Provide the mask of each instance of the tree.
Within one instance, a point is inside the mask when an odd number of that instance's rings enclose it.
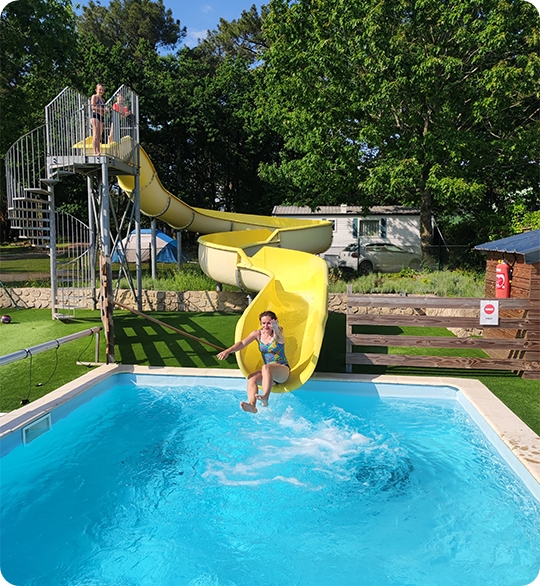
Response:
[[[207,37],[196,47],[196,51],[208,57],[212,56],[222,59],[226,57],[236,58],[240,57],[254,63],[260,60],[263,54],[268,47],[262,29],[264,20],[269,11],[266,5],[261,6],[261,14],[259,15],[256,5],[252,5],[249,11],[243,10],[240,19],[229,22],[221,18],[217,29],[209,32]]]
[[[148,135],[148,149],[163,182],[169,189],[190,204],[211,209],[220,208],[235,211],[269,213],[275,203],[266,183],[257,175],[260,161],[270,162],[276,150],[278,137],[256,114],[256,96],[261,72],[251,67],[250,60],[243,58],[217,60],[198,51],[185,48],[179,54],[177,60],[171,60],[169,72],[162,76],[164,92],[168,100],[168,107],[162,111],[154,126],[155,130]]]
[[[44,109],[51,99],[64,87],[69,84],[73,73],[73,62],[76,52],[75,14],[69,0],[18,0],[7,5],[0,16],[1,57],[0,62],[0,99],[2,106],[0,149],[2,156],[23,135],[44,123]],[[4,164],[0,170],[0,232],[3,236],[8,231],[7,202]]]
[[[175,50],[185,33],[185,29],[181,28],[180,21],[173,19],[171,10],[164,7],[162,0],[112,0],[108,7],[91,2],[83,10],[77,21],[78,39],[75,88],[83,94],[91,95],[97,82],[105,84],[106,97],[123,83],[140,96],[140,136],[144,147],[154,137],[156,128],[160,128],[164,118],[169,112],[169,99],[163,81],[175,59],[174,55],[161,53],[166,49]],[[71,210],[78,202],[82,209],[85,204],[85,195],[81,192],[80,197],[65,201]],[[59,188],[60,197],[63,191]]]
[[[173,193],[193,205],[209,208],[224,207],[230,210],[271,210],[272,204],[265,191],[265,182],[258,177],[258,162],[272,160],[268,152],[275,152],[274,135],[256,116],[255,94],[260,75],[253,66],[253,58],[239,51],[229,55],[208,50],[183,48],[178,53],[162,55],[150,39],[158,36],[157,32],[139,40],[137,46],[123,40],[129,32],[130,12],[126,10],[118,12],[118,20],[107,22],[99,15],[89,10],[84,12],[79,21],[81,59],[78,65],[83,87],[89,92],[97,80],[114,89],[120,81],[130,86],[140,97],[140,132],[141,142],[150,155],[164,185]],[[255,9],[250,12],[249,21],[252,35],[261,34]],[[222,30],[230,30],[231,23],[221,21]],[[248,35],[245,21],[240,28]],[[132,3],[136,0],[125,0],[124,5]]]
[[[111,48],[117,46],[123,47],[131,55],[136,54],[141,40],[146,41],[152,50],[158,51],[160,49],[174,49],[186,32],[185,27],[180,29],[180,21],[173,19],[171,9],[166,9],[162,0],[111,0],[108,7],[102,6],[100,2],[96,3],[92,0],[83,9],[83,14],[79,21],[79,32],[84,36],[94,36],[104,47]]]
[[[162,99],[155,102],[162,92],[160,75],[170,54],[161,54],[165,50],[174,51],[185,34],[185,27],[181,28],[180,21],[173,19],[171,10],[164,7],[162,0],[112,0],[107,8],[91,1],[78,19],[79,46],[78,50],[79,58],[77,70],[80,90],[90,92],[98,81],[116,89],[123,82],[138,93],[143,101],[148,97],[147,104],[150,118],[155,109],[165,105],[167,100]]]
[[[540,122],[538,97],[540,92],[539,19],[535,8],[521,0],[483,0],[479,3],[468,0],[384,0],[376,3],[366,0],[275,0],[265,21],[265,30],[270,48],[264,55],[266,71],[264,106],[273,124],[285,136],[280,162],[263,168],[264,176],[288,190],[290,200],[311,205],[348,202],[368,206],[378,203],[396,203],[420,206],[423,244],[430,244],[432,215],[439,217],[462,209],[477,218],[497,206],[503,207],[509,193],[532,187],[538,192],[538,177]]]
[[[10,146],[24,134],[44,122],[44,107],[71,79],[72,65],[76,52],[75,16],[70,0],[18,0],[7,5],[0,17],[0,34],[2,41],[0,68],[1,75],[0,98],[2,105],[2,131],[0,137],[0,152],[5,153]]]

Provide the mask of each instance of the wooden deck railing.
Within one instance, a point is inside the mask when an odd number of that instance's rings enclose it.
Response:
[[[380,295],[364,296],[349,293],[347,297],[347,346],[346,359],[347,371],[354,364],[473,369],[487,369],[521,371],[525,378],[540,378],[540,312],[531,299],[499,299],[500,320],[498,326],[479,326],[480,298],[450,298]],[[511,338],[463,337],[425,336],[390,334],[366,334],[352,333],[355,325],[384,326],[423,326],[453,328],[497,328],[501,330],[513,330]],[[500,356],[500,350],[508,354],[507,358],[487,358],[376,353],[353,352],[353,346],[480,349],[488,353],[492,351]],[[476,316],[434,315],[433,309],[469,310],[467,314],[476,313]],[[387,308],[395,311],[384,313],[365,312],[359,308]],[[503,317],[506,309],[522,317]]]

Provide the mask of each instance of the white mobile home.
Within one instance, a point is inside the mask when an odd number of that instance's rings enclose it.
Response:
[[[362,207],[343,205],[337,206],[322,206],[313,211],[307,206],[275,206],[271,215],[309,219],[325,219],[333,222],[333,241],[331,246],[322,256],[332,265],[339,252],[348,245],[357,241],[361,243],[374,242],[387,242],[421,254],[420,223],[420,209],[398,206],[376,206],[371,208],[367,216],[362,214]]]

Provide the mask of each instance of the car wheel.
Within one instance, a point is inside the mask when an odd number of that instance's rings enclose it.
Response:
[[[364,260],[359,264],[358,268],[358,272],[362,275],[367,275],[373,271],[373,266],[371,262],[366,260]]]
[[[414,259],[410,262],[409,267],[409,268],[414,269],[412,270],[419,271],[421,268],[421,263],[420,259]]]

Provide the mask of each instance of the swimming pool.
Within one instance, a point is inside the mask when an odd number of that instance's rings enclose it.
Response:
[[[0,419],[2,490],[1,566],[4,577],[18,585],[240,585],[361,585],[530,584],[538,574],[540,563],[540,498],[537,463],[524,461],[534,460],[534,440],[478,381],[438,380],[434,387],[421,378],[339,376],[315,377],[299,392],[272,396],[270,407],[251,417],[237,408],[246,384],[237,372],[114,367],[105,367],[81,381]],[[21,445],[24,429],[28,445]],[[27,423],[39,420],[37,428]]]

